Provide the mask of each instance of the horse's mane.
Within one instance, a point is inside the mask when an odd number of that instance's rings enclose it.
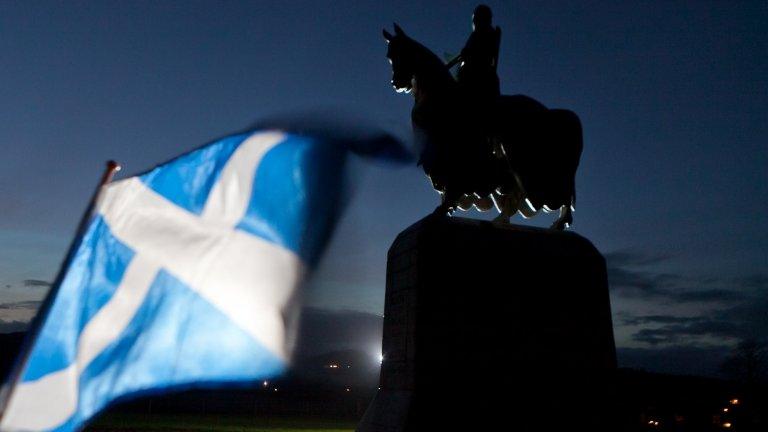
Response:
[[[455,80],[444,62],[428,48],[414,39],[407,37],[408,42],[411,44],[414,50],[413,54],[415,59],[420,62],[423,67],[431,74],[436,76],[429,78],[432,80],[439,78],[447,85],[451,85],[455,84]]]

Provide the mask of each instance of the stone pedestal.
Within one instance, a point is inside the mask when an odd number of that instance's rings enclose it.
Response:
[[[605,260],[589,241],[574,233],[518,226],[501,226],[484,221],[428,216],[402,232],[389,249],[380,390],[357,428],[357,432],[535,430],[609,430],[611,381],[616,364]]]

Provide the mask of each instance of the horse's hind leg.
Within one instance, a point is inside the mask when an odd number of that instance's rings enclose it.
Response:
[[[503,195],[498,194],[494,192],[491,196],[491,198],[499,214],[496,218],[492,219],[494,223],[500,223],[504,224],[509,223],[510,217],[512,217],[508,214],[507,207],[508,205],[506,197]]]
[[[463,194],[454,192],[450,189],[446,189],[446,191],[442,195],[442,202],[433,212],[434,215],[445,216],[450,216],[457,208]]]
[[[550,228],[558,230],[563,230],[571,226],[573,222],[572,210],[570,204],[567,204],[560,207],[560,215]]]
[[[510,223],[510,218],[514,215],[518,208],[518,204],[511,194],[499,194],[495,192],[490,196],[500,214],[496,218],[492,219],[494,223],[499,223],[506,224]]]

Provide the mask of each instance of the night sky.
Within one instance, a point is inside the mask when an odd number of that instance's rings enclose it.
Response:
[[[724,353],[741,338],[765,338],[768,333],[768,4],[764,2],[503,2],[488,2],[503,31],[499,67],[502,93],[530,95],[548,106],[574,110],[583,121],[585,146],[577,178],[578,201],[574,230],[592,241],[607,258],[619,365],[674,372],[711,373]],[[459,52],[468,35],[475,2],[359,1],[147,2],[0,2],[0,333],[23,329],[48,289],[107,158],[122,162],[125,176],[137,173],[222,135],[239,130],[272,115],[315,110],[355,113],[409,142],[411,97],[393,92],[381,29],[396,20],[408,34],[440,54]],[[367,170],[307,295],[310,308],[330,309],[344,323],[383,313],[386,251],[398,232],[430,212],[439,201],[419,168],[372,167]],[[555,215],[544,215],[525,222],[547,227]],[[480,291],[492,301],[495,286]],[[346,340],[379,341],[363,336]],[[463,216],[489,217],[470,212]]]

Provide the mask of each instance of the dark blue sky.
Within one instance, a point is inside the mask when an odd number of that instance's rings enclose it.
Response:
[[[722,349],[742,337],[768,335],[768,68],[768,5],[764,2],[489,2],[503,31],[499,70],[503,93],[525,93],[550,106],[577,111],[584,125],[585,147],[577,179],[578,201],[574,230],[590,239],[608,258],[616,336],[624,364],[652,365],[649,354],[675,351],[687,355]],[[214,138],[242,128],[269,115],[320,108],[359,113],[402,138],[409,139],[411,97],[392,92],[381,28],[396,20],[409,34],[440,54],[458,52],[468,35],[474,2],[366,1],[298,2],[0,2],[0,332],[22,327],[47,289],[40,281],[51,281],[106,159],[122,161],[126,174],[139,172]],[[374,168],[368,170],[309,293],[311,306],[382,313],[386,249],[398,232],[433,209],[438,201],[419,168]],[[548,226],[553,216],[539,216],[534,223]]]

